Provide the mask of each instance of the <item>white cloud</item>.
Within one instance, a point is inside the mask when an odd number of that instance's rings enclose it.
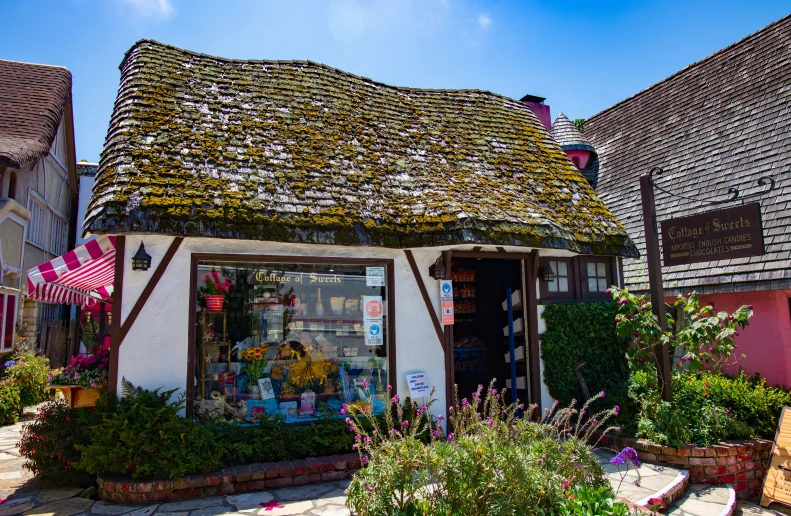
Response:
[[[171,0],[120,0],[121,2],[130,6],[134,9],[139,16],[146,18],[150,18],[152,17],[165,19],[175,14],[175,10],[172,4]]]
[[[479,25],[483,30],[487,30],[492,21],[490,17],[485,14],[482,14],[478,16],[477,20]]]

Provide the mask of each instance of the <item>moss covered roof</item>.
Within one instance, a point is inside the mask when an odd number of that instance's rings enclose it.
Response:
[[[87,232],[143,232],[213,237],[402,248],[465,243],[563,248],[579,252],[636,256],[636,249],[624,230],[525,104],[496,94],[471,90],[432,90],[392,87],[312,62],[231,60],[194,53],[144,39],[132,46],[121,65],[122,78],[85,223]]]

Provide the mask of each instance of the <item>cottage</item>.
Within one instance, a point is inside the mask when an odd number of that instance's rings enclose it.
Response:
[[[0,355],[12,350],[16,325],[20,322],[22,336],[35,340],[41,328],[50,322],[68,318],[68,312],[59,304],[38,302],[29,298],[19,299],[18,292],[27,288],[24,272],[34,266],[63,254],[74,247],[77,230],[76,222],[78,177],[76,172],[71,92],[72,74],[64,67],[0,60],[0,286]],[[56,365],[67,357],[64,346],[52,347],[46,342],[39,342],[41,348]]]
[[[548,107],[475,90],[433,90],[393,87],[308,61],[251,61],[217,58],[143,39],[129,50],[121,65],[121,84],[85,222],[85,231],[101,237],[115,257],[113,267],[111,388],[118,388],[122,378],[147,388],[177,388],[187,392],[189,413],[224,412],[242,420],[261,413],[282,415],[289,422],[309,421],[346,403],[381,410],[387,385],[408,396],[407,374],[423,373],[441,407],[446,407],[455,382],[465,394],[494,376],[504,388],[510,371],[506,290],[512,291],[518,397],[526,401],[541,401],[538,304],[551,300],[606,298],[606,286],[620,282],[620,258],[638,256],[629,237],[535,115],[533,107],[549,122]],[[452,280],[453,309],[440,311],[439,279]]]
[[[731,186],[749,195],[766,189],[757,180],[771,175],[777,187],[760,199],[765,255],[663,267],[664,290],[670,302],[678,295],[695,290],[718,309],[731,311],[744,304],[753,304],[756,313],[741,339],[745,356],[730,367],[733,373],[741,367],[749,373],[760,373],[770,384],[791,386],[791,318],[788,306],[791,289],[791,227],[789,223],[789,181],[791,177],[791,123],[791,16],[786,17],[586,120],[583,135],[595,146],[600,164],[597,193],[623,223],[639,249],[644,249],[643,222],[640,204],[639,177],[657,165],[665,171],[657,180],[662,187],[683,196],[670,196],[657,191],[657,217],[661,224],[671,225],[674,218],[711,210],[693,199],[727,200]],[[631,290],[644,292],[649,289],[646,261],[629,259],[624,262],[625,284]]]

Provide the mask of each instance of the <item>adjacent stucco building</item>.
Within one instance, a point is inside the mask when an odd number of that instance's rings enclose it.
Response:
[[[74,144],[70,71],[61,67],[0,60],[0,256],[2,260],[2,286],[25,290],[25,272],[32,267],[62,254],[73,247],[76,238],[77,180]],[[22,333],[33,340],[42,321],[61,318],[64,314],[61,305],[37,303],[26,298],[19,304],[19,296],[8,291],[0,295],[0,352],[10,350],[12,343],[18,313]]]

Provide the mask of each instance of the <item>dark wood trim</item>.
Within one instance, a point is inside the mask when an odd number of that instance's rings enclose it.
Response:
[[[454,344],[454,326],[451,325],[444,328],[444,356],[446,373],[445,376],[445,383],[446,401],[448,407],[454,404],[455,383]],[[446,268],[445,280],[452,279],[452,264],[453,250],[443,252]]]
[[[540,352],[538,329],[538,309],[536,286],[539,262],[539,255],[538,250],[534,250],[530,253],[530,257],[527,261],[526,271],[528,271],[527,285],[528,291],[526,296],[527,300],[528,324],[528,344],[530,361],[529,368],[529,380],[531,384],[530,392],[532,396],[528,403],[540,405],[541,399]],[[536,417],[541,417],[541,409],[534,413]]]
[[[505,253],[507,252],[505,248],[503,247],[496,247],[497,251],[501,253]]]
[[[381,258],[361,258],[339,257],[329,257],[325,256],[321,257],[286,255],[234,254],[225,253],[193,253],[191,257],[195,257],[198,261],[209,260],[244,263],[265,263],[270,262],[293,263],[326,264],[358,264],[362,265],[371,264],[384,264],[393,263],[393,259]]]
[[[508,260],[513,259],[515,260],[520,259],[525,259],[530,257],[530,253],[518,252],[497,252],[475,251],[453,251],[453,257],[464,258],[481,258],[504,259]]]
[[[190,271],[188,305],[188,351],[187,374],[186,382],[187,402],[186,412],[188,417],[194,417],[196,366],[196,319],[197,313],[196,309],[197,305],[197,268],[198,260],[196,254],[192,254],[190,258]]]
[[[392,386],[394,394],[398,393],[398,383],[396,364],[396,306],[395,285],[394,260],[389,260],[386,265],[387,269],[387,282],[386,289],[388,308],[388,342],[389,346],[388,353],[388,384]]]
[[[568,291],[564,293],[559,291],[554,293],[548,292],[548,283],[543,281],[539,281],[538,293],[539,299],[548,301],[563,300],[575,300],[577,295],[576,290],[578,282],[578,275],[576,269],[576,265],[574,257],[545,256],[538,259],[539,267],[545,263],[553,261],[566,263],[567,271]],[[555,270],[555,274],[559,277],[559,270]]]
[[[482,246],[474,246],[472,249],[473,252],[477,252],[481,250],[482,248]]]
[[[582,300],[587,301],[607,300],[611,297],[604,292],[590,292],[588,288],[588,284],[587,263],[605,263],[605,269],[607,288],[614,282],[613,257],[609,256],[591,255],[581,255],[578,260],[580,264],[579,268],[581,277],[581,292]]]
[[[623,259],[622,257],[617,257],[618,277],[619,279],[618,284],[619,288],[624,288],[625,282],[624,274]]]
[[[116,251],[114,269],[114,286],[112,310],[111,332],[110,363],[108,383],[108,391],[114,395],[117,391],[119,360],[119,350],[121,342],[121,322],[123,291],[123,283],[125,256],[125,242],[126,240],[124,235],[118,235],[116,238]]]
[[[175,237],[153,274],[149,279],[146,285],[126,319],[121,326],[120,333],[119,348],[123,342],[140,313],[143,307],[150,297],[154,290],[183,241],[185,237]]]
[[[427,310],[430,316],[435,329],[436,334],[441,345],[444,351],[446,349],[445,342],[445,336],[440,322],[435,309],[431,301],[425,285],[412,253],[411,250],[404,250],[405,255],[409,264],[414,277],[419,289]],[[450,266],[446,263],[446,275],[448,270],[450,270]]]
[[[582,261],[579,256],[575,256],[573,260],[573,265],[575,269],[575,290],[574,299],[578,301],[583,301],[582,271],[581,266]]]

